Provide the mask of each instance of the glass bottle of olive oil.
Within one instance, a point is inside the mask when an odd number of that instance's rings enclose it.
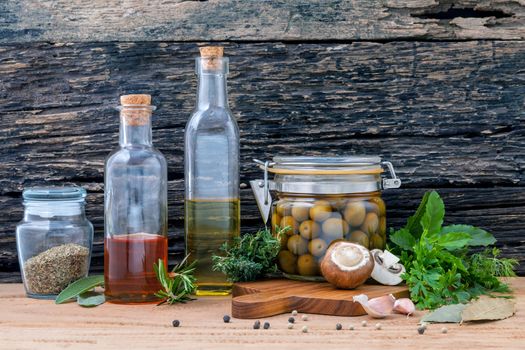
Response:
[[[226,84],[226,76],[228,72],[228,58],[223,56],[223,47],[201,47],[201,57],[196,59],[196,72],[198,76],[198,87],[197,106],[187,124],[185,132],[185,219],[186,250],[190,261],[198,260],[196,274],[197,281],[197,295],[225,295],[230,293],[231,285],[223,273],[212,269],[212,255],[220,253],[219,248],[226,242],[230,243],[232,238],[240,234],[239,164],[239,133],[237,125],[228,106]]]

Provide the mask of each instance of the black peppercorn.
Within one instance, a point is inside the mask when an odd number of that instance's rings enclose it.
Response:
[[[178,320],[173,320],[172,323],[173,327],[179,327],[180,325],[180,321]]]
[[[288,322],[291,323],[295,323],[295,318],[293,317],[289,317]]]
[[[223,318],[224,323],[229,323],[231,318],[230,317],[229,315],[224,315]]]
[[[263,326],[264,329],[269,329],[270,327],[270,323],[269,322],[265,322]]]
[[[342,325],[339,323],[337,323],[336,326],[336,330],[341,330],[342,329]]]
[[[426,327],[425,326],[421,326],[417,328],[417,330],[420,335],[424,334],[424,333],[426,329]]]
[[[260,321],[258,320],[254,322],[253,329],[259,329],[260,327]]]

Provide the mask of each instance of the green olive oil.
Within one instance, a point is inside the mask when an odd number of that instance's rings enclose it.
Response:
[[[197,267],[195,273],[197,280],[197,289],[196,293],[198,296],[221,295],[228,295],[231,291],[232,283],[227,281],[226,277],[222,272],[213,270],[212,256],[215,254],[221,254],[220,247],[226,242],[231,243],[234,237],[240,236],[240,202],[238,199],[224,200],[186,200],[185,205],[185,221],[186,243],[186,251],[189,255],[189,261],[197,260]]]

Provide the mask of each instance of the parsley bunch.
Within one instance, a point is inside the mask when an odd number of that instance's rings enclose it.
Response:
[[[437,192],[433,191],[425,194],[415,214],[408,219],[406,226],[396,231],[391,229],[390,240],[393,244],[390,250],[399,256],[406,269],[406,273],[402,276],[410,290],[411,298],[419,309],[433,309],[445,304],[464,303],[482,294],[501,293],[507,293],[511,291],[508,285],[500,281],[497,277],[504,276],[514,276],[514,267],[519,263],[514,259],[498,258],[500,252],[495,248],[472,254],[471,248],[492,245],[496,241],[492,234],[484,230],[468,225],[456,225],[442,226],[445,213],[444,203]]]
[[[226,242],[220,249],[225,253],[225,257],[216,255],[212,256],[214,270],[222,272],[227,275],[229,281],[234,282],[240,282],[253,281],[267,273],[272,273],[277,271],[275,260],[280,248],[279,232],[276,238],[268,229],[263,229],[254,234],[246,234],[241,237],[235,237],[231,247]]]

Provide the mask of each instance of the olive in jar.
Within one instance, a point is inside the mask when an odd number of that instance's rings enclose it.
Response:
[[[302,205],[294,205],[291,210],[292,217],[297,221],[300,222],[307,220],[309,217],[309,210],[311,209],[306,206]]]
[[[322,225],[322,231],[327,240],[331,241],[337,239],[343,238],[343,236],[349,232],[349,227],[347,222],[343,220],[336,217],[332,217],[324,221]]]
[[[332,208],[329,202],[325,200],[319,200],[315,202],[313,207],[309,209],[309,214],[311,219],[318,222],[322,222],[330,217],[332,212]]]
[[[293,235],[293,236],[289,238],[287,243],[287,247],[289,251],[296,255],[301,255],[305,254],[308,250],[308,242],[299,235]]]
[[[311,254],[316,257],[322,257],[327,249],[327,245],[326,241],[320,238],[318,238],[311,240],[308,244],[308,249]]]
[[[345,208],[344,213],[344,218],[348,224],[353,227],[357,227],[361,225],[365,219],[366,215],[366,208],[363,202],[349,202]]]
[[[297,269],[300,275],[306,276],[310,276],[317,275],[319,271],[318,263],[317,262],[312,255],[308,254],[304,254],[299,257],[297,261]]]
[[[297,259],[297,257],[289,251],[287,250],[283,250],[279,252],[278,257],[279,267],[280,265],[281,270],[287,273],[292,274],[296,273]]]
[[[355,243],[359,244],[367,248],[369,248],[369,238],[367,234],[362,231],[358,230],[354,231],[350,234],[349,241]]]
[[[321,229],[320,225],[316,222],[312,220],[305,220],[300,224],[299,228],[299,232],[301,236],[305,239],[310,240],[316,238],[320,235],[321,231]]]
[[[288,227],[289,229],[286,230],[286,234],[291,235],[297,233],[298,227],[297,223],[293,217],[291,216],[284,216],[281,220],[280,225],[281,229],[284,229]]]

